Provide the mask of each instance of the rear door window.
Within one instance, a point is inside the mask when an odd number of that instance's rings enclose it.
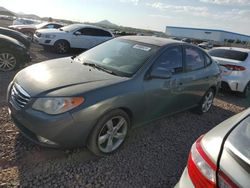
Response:
[[[80,30],[82,34],[82,35],[93,36],[102,36],[111,37],[112,35],[108,32],[100,29],[92,28],[84,28]]]
[[[220,49],[213,49],[208,52],[211,56],[218,57],[222,58],[235,60],[240,61],[245,61],[247,59],[248,55],[248,53],[234,50]]]
[[[201,51],[200,50],[193,47],[186,46],[185,49],[185,56],[186,70],[189,71],[193,71],[201,69],[205,67],[205,60],[203,55]]]

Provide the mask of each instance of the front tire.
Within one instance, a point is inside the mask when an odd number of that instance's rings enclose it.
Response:
[[[4,52],[0,52],[0,71],[7,72],[7,71],[11,71],[17,68],[17,57],[13,52],[5,51]]]
[[[60,54],[64,54],[68,52],[70,48],[70,46],[68,42],[64,40],[58,40],[60,41],[56,41],[54,45],[54,48],[56,52]]]
[[[198,114],[202,114],[207,112],[211,109],[215,95],[215,91],[211,88],[210,88],[203,97],[198,106],[196,109],[196,111]]]
[[[108,155],[116,151],[124,142],[127,136],[130,125],[130,120],[128,115],[122,110],[118,109],[110,112],[105,115],[99,120],[94,128],[94,129],[89,137],[87,146],[95,155],[102,156]]]

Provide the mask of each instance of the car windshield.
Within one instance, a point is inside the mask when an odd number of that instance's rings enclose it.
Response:
[[[240,61],[245,61],[248,56],[248,53],[234,50],[220,49],[213,49],[208,52],[211,56],[223,58],[235,60]]]
[[[93,48],[81,54],[78,58],[82,63],[92,63],[102,67],[106,69],[124,76],[131,76],[145,63],[148,58],[156,52],[159,47],[153,45],[141,43],[134,41],[122,39],[117,38],[104,43]]]
[[[68,32],[71,32],[80,27],[78,26],[80,25],[75,24],[70,25],[66,26],[60,28],[60,30]]]
[[[227,143],[228,142],[230,144],[227,144],[229,149],[238,157],[242,160],[249,165],[250,165],[250,124],[250,117],[249,117],[245,119],[233,130],[233,132],[229,135]]]

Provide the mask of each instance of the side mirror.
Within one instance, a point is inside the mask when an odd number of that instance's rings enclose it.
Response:
[[[150,74],[150,78],[167,79],[168,79],[172,77],[172,74],[169,70],[157,68],[155,70],[154,68]]]
[[[77,31],[73,34],[77,36],[82,34],[80,33],[82,32]]]

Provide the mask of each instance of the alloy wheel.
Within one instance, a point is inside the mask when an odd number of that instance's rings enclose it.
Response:
[[[212,105],[214,97],[214,95],[213,91],[209,91],[205,96],[203,101],[202,108],[202,112],[204,113],[208,112]]]
[[[113,117],[106,122],[102,128],[98,136],[97,143],[98,141],[98,146],[100,150],[101,151],[105,153],[109,153],[117,149],[123,142],[124,141],[128,131],[128,123],[124,117],[120,116],[115,116],[117,117]]]
[[[14,55],[10,53],[6,53],[8,52],[4,53],[0,53],[0,70],[3,71],[8,71],[13,70],[16,66],[16,59]]]
[[[68,49],[68,47],[66,43],[64,42],[59,42],[57,45],[57,51],[60,53],[66,53]]]

